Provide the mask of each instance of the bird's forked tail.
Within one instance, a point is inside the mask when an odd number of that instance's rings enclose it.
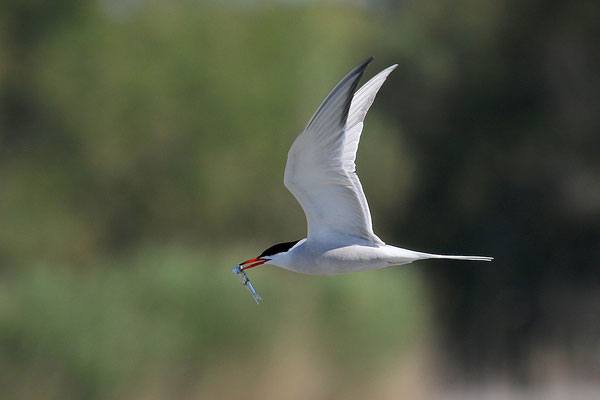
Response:
[[[474,256],[452,255],[442,255],[426,253],[422,253],[418,252],[419,256],[423,258],[420,259],[454,259],[459,260],[482,261],[492,261],[494,257],[480,256]]]

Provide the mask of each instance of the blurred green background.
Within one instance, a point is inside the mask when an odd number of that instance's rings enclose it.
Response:
[[[0,399],[310,399],[549,398],[597,398],[600,394],[600,67],[598,46],[600,5],[597,1],[483,0],[441,1],[297,1],[4,0],[0,8]],[[305,215],[281,182],[288,148],[324,96],[344,74],[369,55],[376,56],[363,81],[394,62],[400,65],[383,87],[367,119],[357,164],[371,207],[376,232],[388,243],[434,253],[495,255],[494,263],[431,262],[335,277],[304,276],[265,266],[249,273],[265,301],[258,308],[230,271],[233,266],[274,244],[305,236]]]

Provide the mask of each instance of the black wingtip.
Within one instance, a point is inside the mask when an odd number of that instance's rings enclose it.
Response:
[[[350,71],[334,88],[328,95],[315,112],[304,130],[309,130],[320,114],[321,110],[327,105],[329,100],[334,97],[342,91],[343,91],[347,97],[345,103],[343,104],[342,111],[339,116],[339,122],[340,126],[344,126],[346,122],[351,102],[359,81],[368,65],[374,58],[371,56]]]
[[[374,58],[373,56],[370,56],[362,62],[349,73],[348,75],[353,75],[353,73],[362,72],[365,70],[368,65]]]
[[[350,87],[349,95],[345,105],[344,106],[344,111],[341,115],[340,123],[343,125],[345,124],[348,116],[349,110],[353,96],[358,86],[358,82],[359,82],[368,64],[374,59],[373,55],[365,60],[351,71],[347,75],[342,82],[349,80],[353,81]]]

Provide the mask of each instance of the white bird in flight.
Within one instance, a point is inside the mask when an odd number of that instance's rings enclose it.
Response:
[[[385,244],[373,231],[369,207],[358,176],[355,171],[355,159],[365,116],[382,84],[398,64],[393,65],[380,72],[357,91],[357,85],[364,71],[373,58],[371,57],[350,71],[334,88],[317,109],[305,128],[298,136],[289,151],[284,178],[284,184],[302,206],[307,219],[308,231],[306,238],[269,247],[258,256],[245,261],[232,269],[252,293],[256,302],[261,299],[254,289],[244,270],[265,264],[272,264],[291,271],[306,274],[340,274],[407,264],[417,260],[434,259],[450,259],[484,261],[491,261],[493,257],[444,255],[426,253],[401,248]]]

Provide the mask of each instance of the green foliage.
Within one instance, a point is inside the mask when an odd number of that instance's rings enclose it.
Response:
[[[72,6],[65,0],[56,9],[32,3],[7,2],[0,11],[0,54],[5,62],[0,67],[0,270],[0,398],[146,398],[146,386],[151,396],[193,393],[192,385],[226,387],[220,381],[234,369],[255,369],[255,365],[277,365],[280,358],[299,353],[316,358],[337,371],[334,380],[361,373],[366,359],[373,366],[405,351],[406,346],[423,326],[425,311],[417,293],[417,278],[403,269],[401,276],[389,271],[345,277],[304,277],[267,267],[250,272],[265,302],[258,308],[231,272],[233,265],[274,241],[290,240],[305,235],[304,213],[281,183],[287,150],[321,100],[345,72],[372,53],[372,24],[359,8],[336,5],[221,5],[216,2],[197,5],[186,2],[82,2]],[[370,130],[359,158],[370,195],[375,217],[395,208],[401,194],[408,164],[401,152],[397,135],[376,110],[369,115]],[[381,170],[399,171],[392,185],[381,185]],[[242,253],[236,243],[246,242]]]
[[[339,375],[359,372],[365,359],[374,364],[394,354],[402,354],[422,325],[425,313],[416,291],[418,282],[413,274],[404,270],[401,279],[389,279],[395,271],[366,273],[340,277],[306,277],[265,267],[251,271],[252,278],[265,301],[258,307],[231,271],[232,257],[209,251],[190,251],[183,248],[145,248],[130,256],[96,261],[92,265],[78,266],[42,263],[4,275],[0,289],[0,369],[5,382],[0,387],[0,398],[14,398],[23,395],[28,376],[24,370],[50,377],[48,397],[84,395],[88,398],[104,397],[132,387],[151,378],[152,373],[189,369],[189,376],[180,378],[188,384],[214,370],[221,361],[232,359],[243,365],[251,362],[261,365],[271,362],[273,345],[291,329],[318,332],[309,345],[301,339],[290,346],[337,361]]]
[[[283,1],[29,0],[7,0],[0,2],[0,398],[35,398],[282,398],[276,389],[296,385],[303,398],[374,398],[364,387],[366,369],[393,378],[404,348],[428,329],[420,286],[410,267],[337,277],[304,277],[267,267],[251,273],[266,303],[257,308],[229,270],[241,258],[251,257],[271,244],[305,236],[305,215],[282,183],[287,150],[318,104],[343,74],[369,55],[376,56],[364,79],[393,63],[399,64],[382,89],[368,117],[356,163],[372,210],[375,230],[390,243],[426,251],[480,253],[498,257],[491,266],[442,265],[430,275],[441,355],[452,353],[478,377],[499,368],[505,377],[517,371],[519,382],[539,381],[539,353],[544,368],[549,355],[535,346],[554,346],[583,367],[572,375],[583,376],[597,364],[593,349],[598,348],[597,253],[600,231],[598,110],[597,1],[504,1],[346,2]],[[242,380],[273,391],[247,393],[230,382],[231,370]],[[321,396],[304,395],[306,384],[325,387]],[[342,395],[335,395],[336,381],[340,387],[354,382]],[[568,371],[566,361],[551,370]],[[392,398],[420,398],[412,393]]]
[[[23,62],[32,70],[28,82],[41,125],[31,127],[30,137],[11,144],[7,139],[1,171],[4,189],[0,194],[0,218],[17,227],[18,234],[6,233],[0,239],[0,249],[9,256],[21,257],[36,246],[38,255],[91,259],[100,251],[135,246],[143,240],[177,237],[216,243],[253,237],[266,242],[285,236],[291,239],[304,234],[304,218],[299,207],[281,184],[287,150],[325,94],[348,69],[365,57],[370,28],[357,9],[328,6],[289,7],[285,6],[237,8],[215,6],[193,7],[177,3],[171,4],[151,3],[116,17],[110,7],[102,12],[88,10],[85,16],[57,26],[49,35],[44,35]],[[385,139],[391,146],[376,140],[376,129],[371,129],[370,156],[360,161],[374,171],[398,157],[381,157],[380,151],[394,154],[393,129]],[[375,204],[393,204],[398,190],[374,198]],[[376,110],[369,120],[375,126]],[[393,161],[390,169],[401,170]]]

